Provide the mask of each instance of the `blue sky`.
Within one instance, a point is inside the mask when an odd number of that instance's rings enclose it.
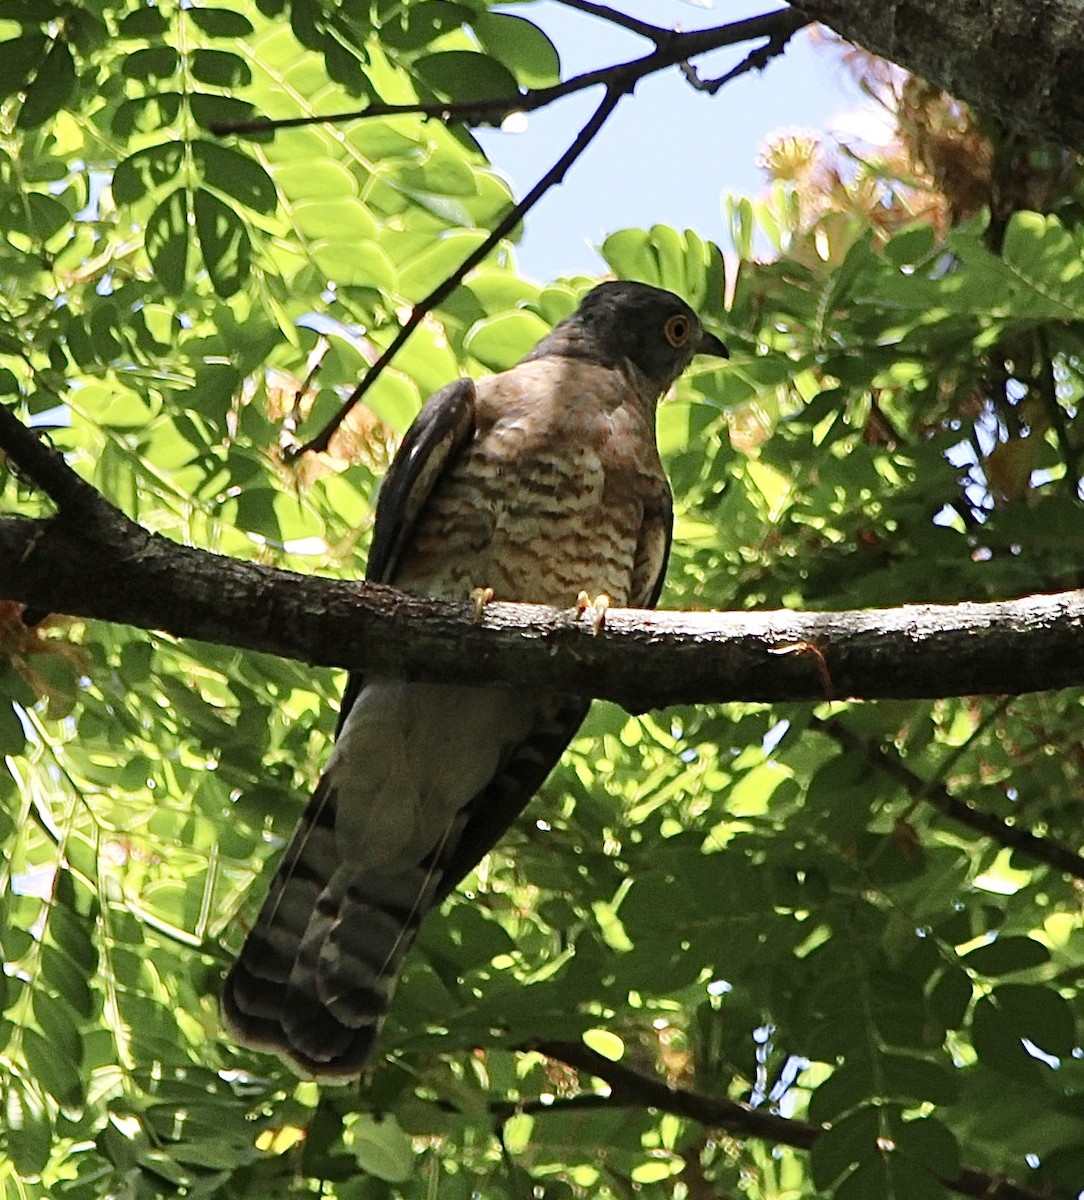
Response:
[[[757,194],[765,185],[755,157],[767,133],[785,126],[823,127],[831,117],[862,102],[857,90],[832,49],[815,44],[804,31],[762,72],[742,77],[712,97],[694,90],[674,68],[641,82],[633,96],[626,98],[592,146],[567,175],[564,185],[551,191],[529,217],[517,257],[521,270],[539,280],[575,273],[599,274],[605,266],[591,247],[615,229],[664,223],[727,244],[721,200],[726,192]],[[597,105],[600,92],[596,88],[531,115],[525,133],[512,134],[486,129],[477,135],[494,164],[512,180],[517,197],[527,191],[563,151]],[[612,24],[548,1],[507,10],[529,18],[545,30],[561,54],[563,77],[644,54],[651,44]],[[772,9],[771,1],[715,0],[714,5],[680,0],[609,0],[612,7],[662,26],[692,29],[722,24]],[[714,78],[740,61],[752,44],[704,57],[697,64],[703,77]]]

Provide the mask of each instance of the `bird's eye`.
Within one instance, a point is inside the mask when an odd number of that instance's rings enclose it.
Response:
[[[664,335],[668,343],[675,348],[681,347],[688,339],[691,329],[691,324],[688,318],[683,315],[670,316],[663,328]]]

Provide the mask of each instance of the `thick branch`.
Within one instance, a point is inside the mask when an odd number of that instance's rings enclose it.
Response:
[[[61,455],[38,440],[8,409],[0,405],[0,449],[61,507],[57,518],[0,517],[0,599],[18,600],[34,609],[113,621],[321,664],[370,669],[410,677],[479,682],[499,681],[614,700],[635,711],[677,703],[844,698],[913,698],[982,693],[1012,694],[1084,683],[1084,590],[999,602],[826,613],[676,613],[610,610],[604,631],[596,633],[574,612],[527,605],[493,604],[475,621],[470,605],[409,595],[383,585],[312,578],[181,546],[132,522],[68,467]]]
[[[824,1131],[822,1127],[794,1119],[785,1118],[726,1097],[674,1087],[662,1080],[606,1058],[579,1042],[541,1042],[531,1048],[604,1081],[610,1088],[609,1104],[614,1108],[652,1108],[744,1137],[753,1137],[803,1150],[809,1150]],[[942,1179],[943,1186],[960,1195],[988,1200],[1056,1200],[1050,1193],[1037,1191],[996,1175],[965,1165],[955,1179]]]
[[[513,683],[608,698],[637,711],[681,702],[912,698],[981,693],[1011,694],[1084,684],[1084,590],[988,604],[928,605],[848,612],[688,613],[611,610],[597,637],[576,613],[526,605],[492,604],[477,623],[469,605],[411,596],[385,586],[303,576],[180,546],[117,516],[120,521],[94,538],[67,522],[0,517],[0,598],[20,601],[37,609],[103,619],[321,664],[368,668],[413,677]]]
[[[798,7],[809,17],[825,23],[846,38],[913,71],[1011,127],[1084,152],[1084,74],[1080,70],[1080,49],[1084,42],[1084,10],[1078,0],[973,0],[964,3],[948,3],[938,0],[803,0]]]

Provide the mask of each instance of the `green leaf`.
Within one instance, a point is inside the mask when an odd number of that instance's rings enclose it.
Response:
[[[460,27],[474,16],[471,8],[464,4],[454,3],[449,0],[423,0],[422,3],[394,6],[379,26],[379,35],[383,44],[400,49],[415,50]]]
[[[175,141],[159,143],[141,150],[120,162],[115,169],[112,188],[114,197],[118,204],[133,204],[166,183],[175,183],[181,171],[185,152],[183,144]]]
[[[834,1200],[949,1200],[949,1194],[931,1173],[905,1156],[898,1153],[887,1153],[882,1156],[862,1163],[835,1189]]]
[[[998,936],[993,942],[974,948],[962,957],[961,963],[970,970],[986,976],[999,976],[1030,969],[1046,964],[1050,958],[1049,950],[1041,943],[1031,938],[1018,936]]]
[[[28,33],[23,35],[0,42],[0,95],[8,96],[24,89],[35,68],[44,57],[46,50],[47,40],[44,35],[37,33]]]
[[[303,200],[293,205],[291,210],[295,227],[305,239],[333,242],[370,239],[377,234],[377,225],[366,206],[355,198],[344,198]]]
[[[119,138],[130,138],[133,134],[150,132],[172,125],[179,116],[184,98],[180,92],[159,90],[152,94],[126,101],[118,106],[112,121],[112,129]],[[199,98],[192,97],[193,102]]]
[[[1048,1054],[1063,1057],[1071,1054],[1077,1042],[1075,1016],[1072,1006],[1060,993],[1047,986],[1015,984],[1002,984],[992,992],[990,998],[1019,1037],[1026,1038]]]
[[[603,257],[618,277],[657,284],[657,277],[645,279],[642,272],[649,270],[651,265],[648,258],[649,235],[642,229],[626,229],[610,235],[605,240],[600,248]]]
[[[882,1082],[877,1092],[884,1098],[917,1101],[928,1101],[940,1105],[953,1104],[958,1098],[959,1084],[949,1067],[916,1056],[904,1055],[885,1055],[880,1058],[877,1068]]]
[[[240,56],[229,51],[201,48],[193,51],[189,56],[189,68],[193,77],[203,83],[222,88],[244,88],[252,82],[252,73],[247,63]]]
[[[162,200],[148,221],[146,233],[146,250],[156,275],[167,292],[179,295],[187,285],[190,237],[188,194],[184,188],[177,188]]]
[[[947,1028],[958,1029],[963,1023],[965,1014],[973,996],[973,985],[966,972],[952,967],[947,967],[941,974],[930,994],[931,1009],[935,1015]]]
[[[819,1188],[827,1189],[846,1171],[863,1161],[877,1156],[877,1144],[881,1129],[879,1110],[872,1106],[863,1106],[832,1124],[813,1144],[810,1159],[813,1183]]]
[[[13,1081],[7,1084],[3,1094],[4,1112],[4,1124],[3,1139],[15,1169],[24,1178],[33,1178],[41,1174],[49,1160],[53,1134],[51,1121],[42,1095],[28,1083]]]
[[[958,1177],[961,1165],[958,1143],[952,1132],[940,1121],[933,1117],[922,1117],[906,1120],[899,1113],[892,1113],[889,1122],[890,1137],[899,1152],[914,1160],[923,1170],[944,1179],[953,1180]]]
[[[933,226],[924,221],[904,228],[887,242],[884,247],[885,256],[896,266],[906,266],[920,262],[931,254],[935,246],[936,234]]]
[[[992,1069],[1030,1084],[1037,1083],[1040,1077],[1040,1066],[1026,1051],[1021,1043],[1022,1034],[1013,1017],[989,997],[983,997],[976,1003],[971,1022],[971,1038],[974,1049],[982,1063]]]
[[[131,38],[159,39],[166,33],[169,27],[168,17],[157,8],[147,7],[128,12],[120,19],[118,28],[123,37]]]
[[[49,1041],[32,1029],[24,1029],[22,1035],[23,1050],[28,1067],[44,1091],[53,1096],[61,1105],[74,1106],[82,1102],[83,1092],[77,1063],[66,1054],[63,1046]]]
[[[86,972],[64,952],[46,944],[41,951],[41,964],[42,977],[50,988],[58,992],[72,1009],[82,1017],[89,1017],[93,1010],[93,999],[87,980]]]
[[[193,118],[201,128],[208,129],[216,125],[251,121],[258,116],[255,106],[248,102],[235,97],[206,93],[194,93],[189,98],[189,105]],[[263,140],[259,135],[249,134],[251,140]]]
[[[258,213],[271,214],[277,208],[278,198],[274,182],[265,169],[252,157],[239,151],[202,140],[195,140],[191,147],[197,167],[205,183],[216,191],[233,198]]]
[[[531,22],[520,17],[484,11],[471,16],[471,24],[483,48],[507,68],[524,88],[539,88],[549,86],[560,80],[560,60],[556,49],[544,32]]]
[[[425,84],[439,95],[449,100],[463,102],[495,98],[514,97],[518,95],[518,86],[512,73],[496,59],[485,54],[462,50],[448,50],[424,56],[414,62],[414,70]]]
[[[313,259],[329,281],[343,285],[378,289],[389,292],[395,290],[397,277],[394,267],[379,244],[374,241],[362,241],[349,243],[321,241],[313,244],[311,250]]]
[[[393,1117],[389,1116],[379,1120],[362,1112],[351,1125],[349,1143],[358,1163],[365,1172],[390,1183],[403,1183],[412,1176],[415,1168],[415,1159],[410,1139]]]
[[[253,25],[243,14],[228,8],[193,5],[183,9],[185,17],[193,21],[202,32],[211,37],[236,38],[244,38],[253,32]]]
[[[478,322],[471,330],[464,342],[465,349],[492,370],[504,370],[518,361],[543,337],[551,331],[537,315],[524,310],[506,313]]]
[[[76,86],[76,73],[74,60],[67,42],[57,39],[52,44],[26,87],[23,102],[16,119],[16,126],[23,129],[36,128],[43,124],[61,110],[72,96]]]
[[[171,46],[153,46],[131,52],[124,58],[122,69],[126,77],[142,81],[159,83],[174,75],[180,64],[179,53]]]
[[[251,255],[251,242],[244,222],[236,212],[206,190],[200,189],[195,195],[193,204],[196,230],[205,264],[216,292],[221,296],[228,297],[236,293],[245,283],[249,275]]]
[[[0,755],[9,754],[14,755],[22,753],[25,742],[25,732],[21,721],[18,715],[10,703],[0,700]]]
[[[606,1059],[617,1062],[624,1056],[625,1048],[624,1044],[620,1037],[605,1029],[591,1029],[583,1032],[582,1039],[584,1044]]]

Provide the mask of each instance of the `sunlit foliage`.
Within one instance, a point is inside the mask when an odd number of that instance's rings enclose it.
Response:
[[[334,673],[122,627],[55,617],[28,631],[15,605],[0,605],[0,1104],[0,1197],[325,1196],[348,1200],[492,1197],[942,1197],[963,1163],[1075,1196],[1084,1178],[1081,873],[1072,879],[944,815],[944,794],[1077,853],[1084,848],[1084,710],[1078,693],[870,705],[736,705],[630,716],[600,704],[522,822],[422,930],[383,1035],[383,1058],[358,1088],[320,1089],[229,1043],[217,1020],[217,987],[329,747],[340,681]],[[343,111],[363,100],[468,99],[554,82],[558,55],[528,18],[490,13],[484,0],[236,1],[229,5],[0,3],[0,393],[131,517],[181,542],[307,571],[361,576],[376,484],[421,398],[457,375],[506,367],[573,306],[586,280],[527,283],[505,245],[429,318],[320,460],[287,468],[278,448],[295,427],[316,428],[394,333],[403,315],[483,239],[512,196],[464,128],[408,117],[288,130],[248,140],[212,135],[213,122]],[[848,607],[1002,597],[1080,585],[1084,558],[1080,479],[1084,231],[1076,161],[991,128],[912,81],[896,92],[873,78],[900,132],[889,148],[848,154],[796,132],[766,147],[767,194],[729,202],[734,252],[666,227],[615,232],[602,249],[612,272],[678,290],[728,337],[732,363],[697,367],[660,411],[660,440],[678,498],[675,550],[663,603],[670,607]],[[540,1039],[580,1040],[648,1076],[830,1128],[808,1154],[646,1109],[567,1104],[599,1084],[524,1047]],[[5,469],[4,511],[45,515],[49,503]]]

